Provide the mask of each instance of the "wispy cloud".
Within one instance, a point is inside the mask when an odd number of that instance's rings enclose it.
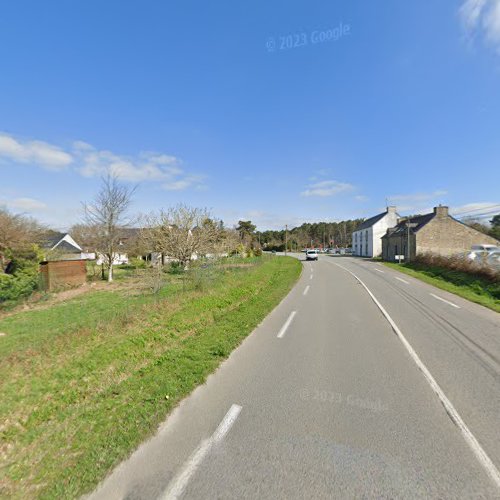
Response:
[[[389,196],[388,200],[390,204],[396,205],[399,213],[409,213],[413,214],[418,213],[427,213],[433,210],[431,208],[439,203],[443,203],[447,202],[444,198],[448,195],[447,191],[441,189],[429,192],[421,192],[404,194],[400,194]]]
[[[357,195],[353,198],[357,201],[361,202],[365,202],[369,200],[369,198],[367,196],[363,195]]]
[[[73,160],[73,156],[60,148],[42,141],[25,141],[17,140],[6,134],[0,132],[0,159],[11,161],[16,163],[31,164],[35,164],[49,170],[61,170],[66,168]]]
[[[490,45],[500,54],[500,0],[465,0],[462,4],[459,10],[459,15],[464,29],[470,41],[479,34]]]
[[[419,192],[421,193],[403,194],[393,195],[388,197],[389,201],[393,203],[407,202],[427,202],[447,195],[447,191],[443,190],[438,190],[431,192],[427,193]]]
[[[475,214],[478,215],[484,213],[488,213],[492,211],[498,211],[500,214],[500,201],[495,202],[475,202],[462,205],[458,206],[454,206],[450,208],[450,213],[458,215],[470,215],[472,218]]]
[[[344,192],[348,192],[354,190],[354,186],[350,184],[336,181],[334,180],[327,180],[308,185],[306,190],[301,193],[301,196],[310,197],[310,196],[325,197],[329,197]]]
[[[113,174],[125,181],[136,182],[146,181],[157,182],[164,190],[184,190],[189,188],[204,189],[205,176],[184,171],[180,158],[162,153],[146,151],[133,156],[121,155],[108,150],[99,150],[92,145],[82,141],[76,141],[67,149],[41,141],[22,141],[6,134],[0,134],[0,159],[36,166],[55,171],[59,171],[70,167],[84,177],[92,177]]]
[[[5,206],[17,212],[34,212],[47,209],[47,205],[43,202],[32,198],[25,197],[23,198],[17,198],[5,200],[0,200],[0,206]]]

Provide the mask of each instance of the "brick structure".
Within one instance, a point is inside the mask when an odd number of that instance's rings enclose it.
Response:
[[[394,261],[396,255],[404,255],[405,261],[412,260],[417,254],[432,253],[447,256],[467,252],[471,250],[472,245],[487,244],[500,245],[499,241],[468,226],[450,216],[446,206],[434,207],[433,213],[400,219],[394,228],[390,228],[382,238],[382,255],[385,260]],[[413,224],[408,230],[407,223]]]
[[[86,268],[86,260],[61,260],[59,261],[45,261],[41,263],[40,267],[42,287],[44,290],[51,291],[59,289],[79,286],[85,284],[87,275]]]

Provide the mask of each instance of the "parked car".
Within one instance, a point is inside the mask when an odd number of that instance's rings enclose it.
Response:
[[[468,259],[475,262],[476,263],[485,262],[490,252],[486,250],[472,250],[466,254],[467,259]]]
[[[500,250],[500,247],[490,244],[483,244],[479,245],[474,245],[471,247],[471,251],[474,252],[481,251],[485,251],[490,252],[496,250]]]
[[[316,250],[307,250],[306,253],[306,260],[318,260],[318,254]]]
[[[500,249],[496,249],[488,253],[487,257],[486,258],[486,263],[490,266],[496,269],[500,270]]]

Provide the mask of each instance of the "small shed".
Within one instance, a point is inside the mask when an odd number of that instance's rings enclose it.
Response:
[[[77,260],[69,260],[47,261],[41,262],[40,267],[42,289],[49,291],[53,291],[59,289],[79,286],[85,284],[87,276],[86,260],[79,259]]]

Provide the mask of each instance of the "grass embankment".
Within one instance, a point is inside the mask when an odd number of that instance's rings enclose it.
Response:
[[[500,282],[495,282],[470,273],[422,263],[413,263],[401,264],[384,262],[385,265],[432,285],[489,308],[500,313]]]
[[[252,261],[250,265],[236,261],[210,269],[210,285],[199,291],[199,276],[184,286],[178,278],[156,295],[98,291],[46,309],[19,313],[0,320],[0,332],[7,334],[0,338],[0,380],[2,396],[0,403],[1,439],[0,497],[29,498],[72,498],[89,491],[118,463],[155,431],[175,405],[205,379],[284,297],[299,277],[302,264],[295,259],[263,257]]]

